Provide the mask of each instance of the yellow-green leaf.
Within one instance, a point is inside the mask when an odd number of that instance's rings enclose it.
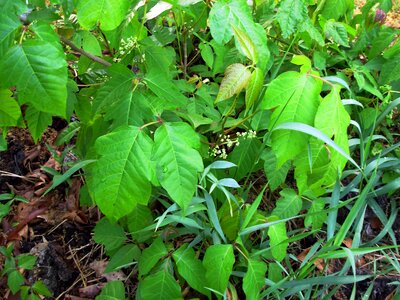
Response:
[[[235,63],[227,67],[225,73],[225,77],[223,78],[215,103],[219,102],[227,99],[231,97],[236,94],[239,94],[242,90],[246,88],[249,82],[251,76],[251,72],[243,65],[239,63]]]

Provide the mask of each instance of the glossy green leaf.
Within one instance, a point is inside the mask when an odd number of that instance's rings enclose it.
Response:
[[[272,214],[278,216],[283,219],[292,217],[297,215],[301,210],[302,206],[302,202],[301,197],[292,189],[286,188],[281,191],[280,192],[281,198],[278,199],[276,204],[276,208],[272,211]]]
[[[10,96],[12,96],[12,92],[8,90],[4,89],[3,89],[1,90],[0,91],[0,127],[16,126],[18,123],[18,121],[21,117],[22,116],[20,108],[17,102]]]
[[[0,69],[3,70],[0,74],[0,79],[5,86],[16,86],[20,103],[28,103],[34,106],[37,110],[60,116],[65,116],[66,112],[67,84],[67,64],[65,60],[64,55],[60,53],[59,49],[51,43],[39,40],[29,40],[20,45],[16,45],[7,51],[0,61]]]
[[[94,200],[105,215],[116,220],[132,211],[136,204],[141,204],[146,205],[150,197],[151,191],[151,187],[150,180],[153,172],[151,166],[150,159],[153,143],[151,139],[140,128],[132,126],[123,127],[97,139],[95,146],[100,158],[94,167],[93,172],[92,192]]]
[[[199,153],[196,149],[200,149],[200,140],[199,136],[188,124],[181,122],[164,123],[156,130],[154,138],[155,143],[152,158],[157,164],[157,177],[162,187],[166,189],[171,198],[180,206],[184,208],[188,206],[196,189],[198,178],[198,172],[203,171],[203,164],[202,159]]]
[[[291,34],[295,32],[296,28],[308,18],[307,6],[304,0],[284,0],[280,2],[280,5],[276,17],[280,25],[282,32],[284,38],[288,38]]]
[[[251,300],[256,300],[260,299],[260,292],[262,288],[265,284],[265,275],[267,270],[267,266],[264,262],[253,259],[248,259],[248,265],[246,274],[243,279],[243,289],[246,295],[246,299]]]
[[[278,223],[270,226],[268,229],[268,235],[270,239],[270,243],[272,255],[276,260],[281,261],[285,258],[288,245],[288,244],[289,243],[284,240],[288,239],[286,231],[286,227],[284,222],[280,223]],[[275,216],[272,216],[268,218],[269,223],[270,222],[279,220],[279,218]]]
[[[173,257],[176,263],[178,270],[179,274],[185,279],[192,288],[200,292],[205,295],[209,295],[210,293],[205,287],[207,286],[206,282],[205,273],[205,269],[200,260],[196,256],[193,248],[188,248],[186,244],[177,250],[173,253]]]
[[[107,218],[102,218],[96,225],[94,229],[94,237],[95,242],[104,245],[107,251],[113,250],[120,247],[126,239],[125,233],[122,227],[116,224],[111,223]]]
[[[0,58],[4,56],[8,49],[12,46],[15,35],[18,29],[21,25],[21,23],[16,16],[12,16],[8,13],[1,11],[0,14]]]
[[[251,72],[242,64],[237,63],[229,66],[225,71],[225,75],[221,83],[219,92],[215,101],[217,103],[224,100],[228,99],[234,95],[239,94],[242,90],[246,88],[249,82],[251,76]]]
[[[354,3],[353,1],[343,0],[326,0],[324,4],[322,9],[321,14],[325,19],[333,19],[338,20],[349,10],[354,9]]]
[[[140,250],[137,245],[132,244],[128,244],[120,248],[117,252],[113,254],[104,272],[106,273],[115,271],[128,266],[130,265],[139,259],[141,253]]]
[[[245,99],[246,109],[245,113],[247,114],[247,112],[251,109],[258,98],[260,93],[263,86],[264,75],[263,71],[259,68],[255,68],[251,75],[246,91]]]
[[[140,284],[140,289],[141,299],[167,300],[176,299],[176,300],[183,299],[179,285],[173,276],[172,276],[168,271],[164,270],[148,276]]]
[[[77,15],[80,25],[86,29],[90,29],[99,23],[102,30],[112,30],[116,28],[124,19],[128,11],[128,9],[131,3],[129,0],[120,0],[116,2],[112,0],[103,0],[99,1],[95,0],[79,0],[77,4],[77,8],[78,12]]]
[[[139,276],[143,276],[149,273],[151,269],[155,266],[160,259],[165,256],[168,252],[166,248],[161,239],[162,238],[158,238],[154,240],[154,241],[148,248],[144,249],[141,256],[139,260]]]
[[[320,100],[321,82],[317,81],[306,73],[302,74],[295,72],[289,71],[280,75],[270,83],[264,96],[261,107],[265,109],[271,109],[275,108],[272,114],[270,122],[270,129],[272,129],[280,124],[287,122],[298,122],[313,125],[315,116]],[[292,131],[279,131],[272,133],[271,137],[272,143],[272,147],[277,158],[277,167],[279,168],[288,160],[292,159],[305,150],[308,138],[305,134]]]
[[[207,287],[211,288],[217,291],[222,294],[224,294],[227,287],[228,283],[232,270],[235,259],[232,245],[220,244],[218,245],[213,245],[207,248],[206,252],[204,257],[203,264],[206,270],[205,276],[207,281]]]
[[[98,300],[125,300],[125,288],[123,282],[119,281],[111,281],[106,284],[99,295],[94,299]]]

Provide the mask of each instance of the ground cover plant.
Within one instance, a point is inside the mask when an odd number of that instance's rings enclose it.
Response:
[[[400,232],[398,213],[400,178],[399,123],[400,59],[399,22],[395,17],[400,5],[389,0],[367,1],[360,6],[349,0],[258,0],[98,1],[68,0],[2,1],[0,5],[0,216],[2,223],[0,262],[2,297],[8,299],[382,299],[395,299],[400,290],[398,241]]]

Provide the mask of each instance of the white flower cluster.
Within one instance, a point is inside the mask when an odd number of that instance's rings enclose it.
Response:
[[[227,157],[226,148],[222,147],[225,145],[229,149],[233,147],[234,146],[239,146],[240,144],[239,139],[242,138],[246,139],[255,138],[257,133],[253,130],[249,130],[248,132],[238,132],[236,133],[236,137],[232,137],[232,139],[230,135],[224,135],[220,134],[219,137],[219,143],[215,147],[211,149],[210,154],[211,156],[218,157],[224,159],[228,158]]]
[[[137,42],[136,38],[130,37],[125,41],[124,39],[121,39],[120,46],[118,50],[118,56],[120,57],[114,57],[113,60],[114,62],[118,62],[120,61],[122,56],[130,54],[133,49],[137,46]]]

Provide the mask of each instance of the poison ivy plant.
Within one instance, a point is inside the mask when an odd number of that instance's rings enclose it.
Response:
[[[308,281],[318,266],[315,262],[330,255],[337,258],[341,252],[330,253],[325,247],[337,248],[346,235],[353,235],[355,247],[362,246],[361,232],[363,216],[357,212],[370,205],[383,224],[394,222],[396,213],[388,218],[373,201],[373,195],[385,195],[399,189],[397,139],[387,124],[396,124],[398,100],[394,99],[400,85],[398,67],[400,43],[394,40],[399,30],[382,25],[378,9],[388,12],[392,5],[390,1],[366,1],[359,14],[354,14],[354,1],[307,1],[303,0],[255,1],[250,5],[244,0],[145,2],[117,1],[11,1],[0,1],[0,149],[5,150],[13,126],[27,128],[35,143],[41,141],[44,131],[61,119],[68,125],[57,138],[58,147],[75,143],[80,162],[64,173],[54,173],[53,184],[46,193],[59,189],[76,170],[83,168],[87,204],[95,203],[104,217],[94,227],[94,241],[104,246],[106,254],[110,257],[106,272],[125,270],[138,285],[136,298],[177,299],[202,296],[258,299],[272,297],[332,297],[337,279],[323,278],[326,289],[320,291]],[[304,261],[290,266],[291,258],[301,259],[292,244],[317,233],[321,241],[311,247]],[[105,286],[98,299],[124,299],[126,291],[122,282],[114,281]],[[11,269],[7,273],[16,292],[23,281],[21,273]],[[353,207],[345,223],[336,222],[338,206],[342,209]],[[286,221],[304,217],[302,230],[289,230]],[[5,217],[11,209],[11,201],[3,205],[1,217]],[[359,191],[361,195],[354,205],[348,195]],[[343,284],[356,282],[354,276],[339,278]],[[394,237],[394,232],[385,225],[382,232]],[[41,287],[39,283],[32,291],[37,294]],[[283,280],[283,274],[289,274],[291,281]],[[348,161],[357,169],[346,168]],[[366,180],[369,191],[363,193]],[[335,244],[330,242],[338,231]],[[378,240],[368,241],[374,246]]]

